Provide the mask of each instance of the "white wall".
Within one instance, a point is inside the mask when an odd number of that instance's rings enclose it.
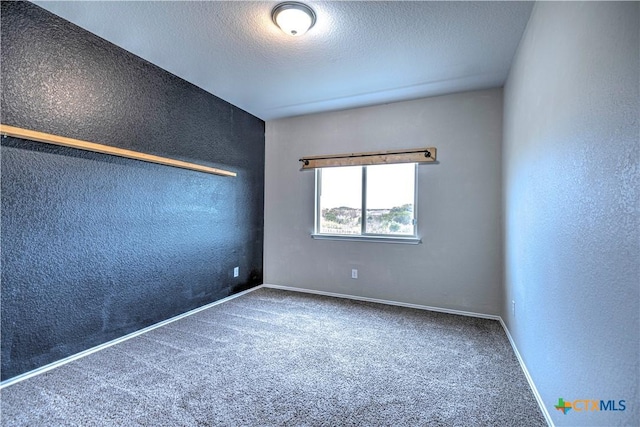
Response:
[[[505,298],[504,317],[538,389],[556,425],[640,425],[639,328],[640,249],[639,218],[639,69],[639,3],[606,3],[540,2],[535,5],[505,88],[504,151],[505,266]],[[584,399],[627,400],[626,412],[570,412],[566,416],[552,407],[561,396],[566,400]],[[510,300],[516,300],[516,315],[511,315]]]
[[[501,170],[502,90],[494,89],[272,121],[266,123],[265,233],[264,283],[283,285],[498,315],[502,304]],[[424,242],[419,245],[317,240],[311,238],[314,214],[314,171],[301,171],[298,159],[304,156],[420,147],[437,146],[439,164],[420,165],[418,181],[419,195],[418,212],[419,232]],[[350,279],[352,267],[359,269],[359,280]]]

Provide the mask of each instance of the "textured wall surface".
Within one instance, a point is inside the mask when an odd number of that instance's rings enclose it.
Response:
[[[549,412],[557,425],[640,425],[639,397],[640,313],[640,172],[639,83],[640,79],[639,2],[609,3],[540,2],[535,6],[505,89],[504,152],[505,264],[505,305],[503,315]],[[627,400],[626,412],[570,412],[566,415],[552,407],[561,397],[568,401],[579,399]],[[515,316],[511,310],[511,300],[516,301]]]
[[[275,284],[490,314],[499,314],[502,303],[501,294],[502,272],[500,186],[501,170],[502,90],[494,89],[266,122],[265,228],[265,283]],[[420,147],[437,146],[439,163],[418,166],[418,231],[424,243],[415,245],[346,241],[314,240],[310,238],[314,219],[314,171],[300,171],[299,158],[304,156]],[[359,269],[359,279],[351,279],[351,268]]]
[[[10,138],[2,139],[2,235],[2,379],[6,379],[262,282],[264,147],[264,123],[253,116],[31,4],[19,2],[2,2],[2,123],[237,171],[238,178],[222,177]],[[233,278],[233,267],[240,266],[240,277]]]

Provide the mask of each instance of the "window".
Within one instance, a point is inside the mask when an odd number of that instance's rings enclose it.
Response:
[[[316,220],[314,237],[331,236],[374,238],[405,240],[416,240],[416,163],[402,163],[381,165],[334,167],[316,169]]]

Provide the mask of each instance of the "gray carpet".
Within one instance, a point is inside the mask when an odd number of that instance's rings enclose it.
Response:
[[[469,426],[488,425],[511,426],[533,426],[546,424],[501,326],[495,321],[263,288],[1,390],[2,426],[46,426],[63,425],[96,426],[413,426],[424,425]]]

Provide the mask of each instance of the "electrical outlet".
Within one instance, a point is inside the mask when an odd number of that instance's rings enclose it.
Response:
[[[239,275],[239,267],[235,267],[233,271],[233,277],[238,277]]]
[[[351,278],[353,279],[357,279],[358,277],[358,270],[356,269],[352,269]]]
[[[515,318],[516,303],[515,300],[512,300],[512,314]]]

